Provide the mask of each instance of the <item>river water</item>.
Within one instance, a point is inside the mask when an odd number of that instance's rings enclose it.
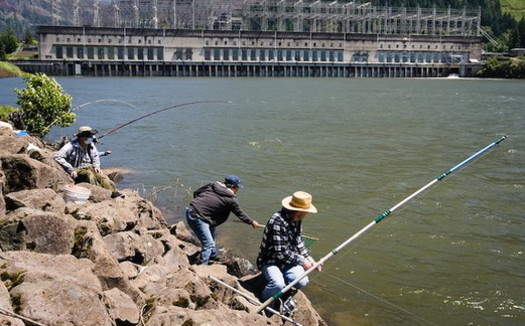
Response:
[[[310,247],[315,258],[322,257],[373,220],[377,216],[480,149],[504,135],[509,138],[485,155],[448,177],[423,195],[409,202],[326,262],[323,273],[314,273],[305,291],[329,324],[338,326],[455,325],[525,325],[525,166],[525,82],[512,80],[424,79],[381,79],[105,78],[56,78],[66,91],[73,96],[77,122],[69,128],[54,128],[47,139],[56,140],[62,135],[72,135],[80,125],[91,125],[102,133],[142,115],[178,104],[207,100],[229,102],[194,104],[168,110],[131,124],[103,138],[98,149],[112,150],[113,154],[103,158],[103,168],[123,168],[129,171],[118,187],[133,189],[156,201],[171,222],[179,221],[193,190],[207,181],[222,179],[225,174],[238,174],[246,186],[238,194],[241,204],[250,215],[263,224],[279,208],[281,199],[297,190],[311,191],[319,213],[309,215],[304,222],[304,231],[320,239]],[[254,263],[262,232],[231,220],[219,229],[219,245],[230,247]],[[22,79],[2,79],[0,83],[1,104],[14,104],[14,87],[23,88]]]

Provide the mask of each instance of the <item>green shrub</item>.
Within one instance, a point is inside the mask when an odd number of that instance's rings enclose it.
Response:
[[[0,121],[8,121],[8,118],[10,114],[15,112],[19,110],[11,106],[8,106],[0,105]]]
[[[14,123],[14,127],[22,130],[26,130],[38,136],[45,136],[53,125],[62,126],[69,126],[75,121],[76,115],[70,111],[72,104],[72,99],[71,95],[64,93],[62,87],[57,83],[55,79],[49,77],[44,74],[39,73],[25,77],[26,89],[15,89],[17,96],[17,103],[19,106],[19,110],[10,116],[10,120]]]

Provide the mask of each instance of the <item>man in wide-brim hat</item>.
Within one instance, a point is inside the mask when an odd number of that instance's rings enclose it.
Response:
[[[97,131],[88,126],[81,126],[76,134],[76,139],[65,144],[54,156],[55,161],[59,163],[74,180],[76,183],[85,182],[103,187],[112,191],[112,198],[124,196],[116,190],[116,186],[109,178],[101,172],[100,165],[100,160],[99,153],[93,141],[95,135]]]
[[[297,191],[291,196],[286,197],[282,201],[282,208],[272,216],[266,225],[264,232],[257,259],[257,265],[266,279],[267,283],[261,295],[261,300],[265,301],[275,294],[282,290],[285,286],[301,276],[307,270],[315,264],[315,261],[309,253],[305,245],[301,236],[302,230],[302,221],[308,213],[317,213],[317,209],[312,203],[312,197],[309,193],[302,191]],[[305,277],[295,285],[296,290],[308,284],[308,277]],[[287,300],[284,295],[282,301]]]

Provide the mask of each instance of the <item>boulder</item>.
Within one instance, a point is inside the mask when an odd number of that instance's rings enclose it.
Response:
[[[93,221],[96,225],[101,235],[104,236],[110,234],[133,229],[137,222],[136,218],[133,214],[133,210],[127,205],[114,200],[106,200],[88,205],[69,205],[66,211],[78,220],[84,220]]]
[[[33,159],[25,154],[9,154],[5,155],[0,155],[1,168],[4,172],[6,177],[6,182],[4,188],[4,195],[13,192],[38,188],[50,188],[56,191],[65,185],[71,183],[71,178],[62,170]]]
[[[0,311],[2,311],[2,314],[0,314],[0,325],[13,326],[25,326],[25,323],[20,319],[13,314],[8,313],[10,312],[4,312],[0,307]]]
[[[24,190],[10,193],[5,196],[6,206],[6,210],[13,211],[21,207],[25,207],[37,209],[47,212],[51,212],[59,214],[63,214],[66,206],[64,199],[52,189],[31,189],[29,190]]]
[[[77,259],[70,255],[53,255],[22,251],[0,253],[0,263],[4,284],[7,282],[12,302],[17,304],[14,308],[20,315],[46,325],[115,325],[101,299],[103,295],[102,288],[97,278],[93,273],[93,263],[85,259]]]
[[[9,291],[6,287],[3,282],[0,282],[0,325],[23,326],[25,325],[23,321],[15,317],[15,315],[11,303]]]
[[[4,220],[6,212],[5,202],[4,197],[0,189],[0,221]]]
[[[242,311],[223,309],[197,310],[184,309],[179,307],[160,307],[155,309],[145,326],[159,326],[182,325],[220,326],[264,326],[279,325],[274,323],[267,318],[259,314],[252,314]]]
[[[34,142],[40,143],[40,141],[32,137],[27,136],[25,137],[19,137],[15,135],[13,131],[9,131],[3,128],[0,132],[0,142],[2,145],[0,148],[0,155],[19,154],[24,153],[29,143]]]
[[[142,229],[150,229],[155,230],[162,229],[165,224],[164,219],[160,210],[147,201],[130,191],[121,191],[127,197],[110,199],[111,191],[98,187],[84,183],[78,184],[92,190],[90,201],[96,204],[86,205],[76,205],[67,207],[66,212],[71,215],[80,220],[90,220],[96,223],[102,235],[106,235],[114,232],[135,230]]]
[[[131,284],[129,280],[120,268],[118,263],[112,256],[107,246],[94,223],[90,221],[79,221],[75,230],[75,241],[72,254],[79,258],[86,258],[90,260],[94,263],[94,273],[99,279],[105,291],[116,287],[128,295],[138,304],[144,303],[144,295],[135,287]]]
[[[70,216],[62,214],[58,214],[30,208],[21,208],[9,213],[6,220],[0,226],[0,249],[5,251],[12,250],[31,250],[37,252],[52,254],[70,254],[73,246],[74,236],[74,229],[77,222]]]
[[[117,325],[134,325],[138,324],[140,316],[140,310],[130,297],[121,291],[115,288],[104,292],[104,301],[107,308],[112,319],[115,320]]]
[[[0,160],[0,222],[4,218],[6,211],[4,196],[4,189],[6,181],[6,177],[1,167],[2,166],[1,159]]]
[[[104,239],[113,258],[119,261],[123,261],[127,260],[140,265],[146,264],[155,257],[164,254],[164,249],[163,244],[147,234],[143,235],[128,231],[129,232],[119,232],[105,236]]]

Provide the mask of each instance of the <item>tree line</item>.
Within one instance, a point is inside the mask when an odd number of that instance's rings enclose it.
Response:
[[[7,55],[16,51],[18,48],[20,41],[24,44],[31,44],[33,41],[33,35],[31,31],[27,28],[24,34],[23,39],[19,39],[15,33],[12,29],[8,28],[4,33],[0,33],[0,60],[6,60]]]

